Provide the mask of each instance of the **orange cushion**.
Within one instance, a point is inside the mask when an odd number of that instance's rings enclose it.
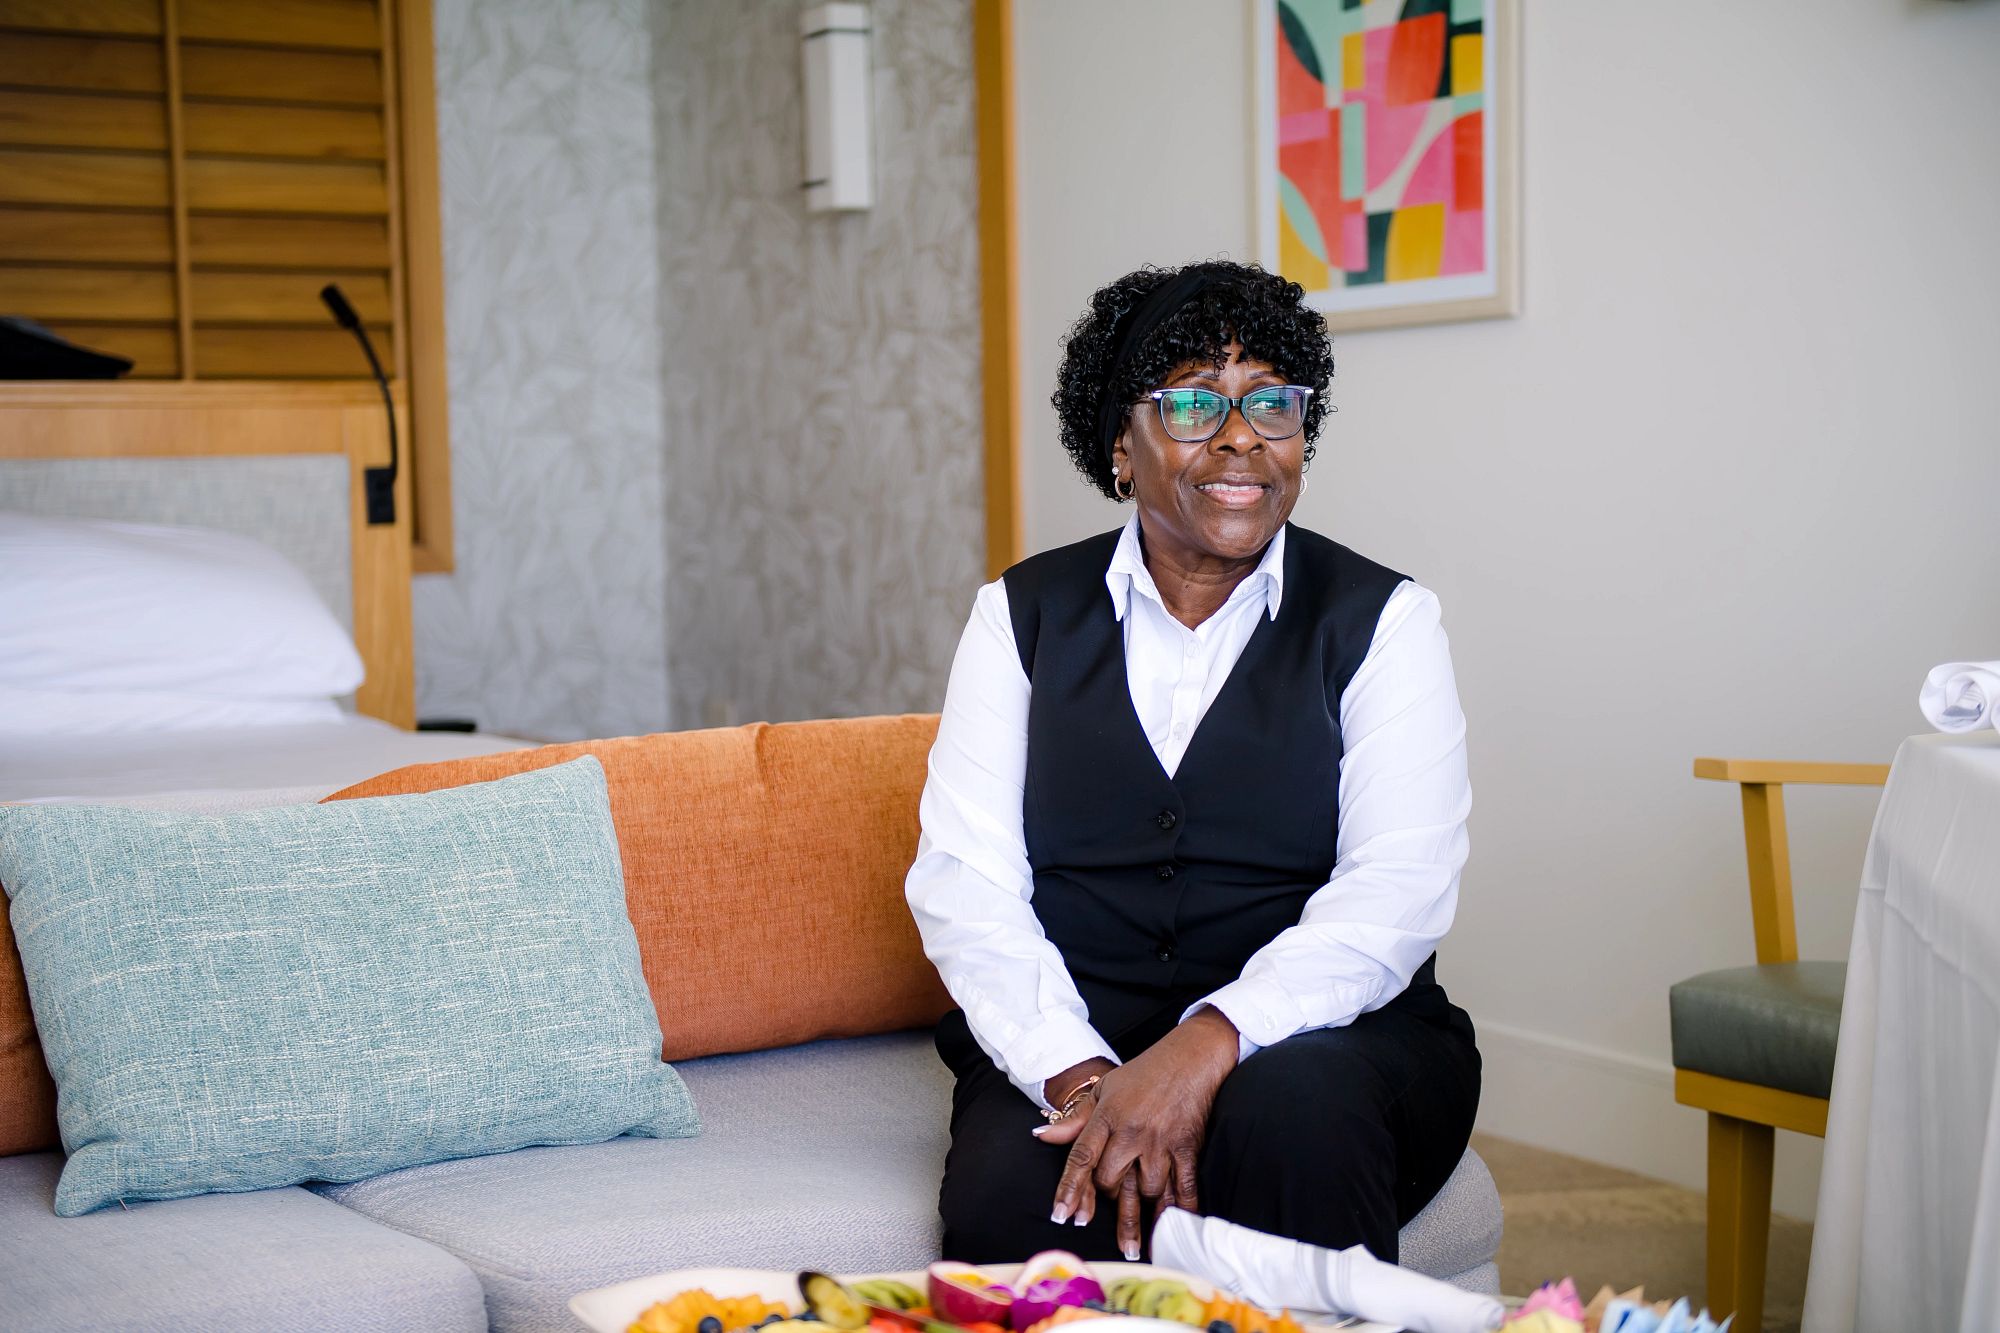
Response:
[[[663,1058],[673,1060],[931,1025],[951,1004],[925,956],[902,889],[918,840],[918,803],[938,719],[934,714],[775,724],[563,744],[402,768],[335,793],[329,800],[419,792],[484,781],[594,753],[604,767],[621,848],[629,909],[664,1036]]]
[[[40,1048],[21,963],[10,926],[0,940],[0,1157],[60,1146],[55,1116],[56,1092]]]

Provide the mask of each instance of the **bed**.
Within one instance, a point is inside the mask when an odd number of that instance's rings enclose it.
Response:
[[[93,801],[219,810],[310,800],[394,767],[527,745],[504,736],[414,731],[408,477],[399,478],[396,522],[369,524],[361,472],[387,461],[389,441],[382,399],[373,386],[342,383],[220,383],[0,384],[0,525],[0,545],[13,538],[0,608],[11,633],[0,645],[0,801]],[[96,608],[131,605],[136,624],[204,579],[212,622],[161,613],[156,633]],[[231,659],[233,643],[276,615],[313,623],[289,636],[271,630],[260,643],[286,659],[276,667]],[[273,671],[303,671],[313,699],[238,700],[265,693]],[[185,707],[164,722],[152,702],[164,689],[200,698],[225,724]],[[227,586],[237,551],[246,565],[269,565],[267,584],[245,590]],[[58,530],[65,547],[22,547],[24,531],[37,540]],[[111,541],[118,559],[169,561],[118,566],[94,542]],[[63,608],[74,610],[75,643],[64,637]],[[200,558],[193,566],[170,564],[192,548]]]
[[[337,790],[401,766],[524,747],[530,742],[493,735],[405,731],[371,718],[354,716],[330,723],[131,733],[122,735],[53,738],[0,744],[0,803],[49,800],[96,802],[218,812],[314,801]]]

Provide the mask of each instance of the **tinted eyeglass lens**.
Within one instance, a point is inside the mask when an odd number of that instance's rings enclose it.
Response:
[[[1240,408],[1256,432],[1268,440],[1279,440],[1288,438],[1302,430],[1307,396],[1298,386],[1275,386],[1255,391],[1245,397]]]
[[[1173,389],[1160,394],[1159,405],[1163,425],[1170,437],[1183,442],[1199,441],[1215,433],[1229,406],[1228,400],[1215,392],[1201,389]]]

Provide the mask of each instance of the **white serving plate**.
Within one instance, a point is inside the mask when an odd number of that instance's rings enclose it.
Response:
[[[768,1301],[795,1306],[801,1303],[796,1271],[715,1267],[686,1269],[644,1277],[579,1294],[570,1300],[571,1311],[594,1333],[624,1333],[646,1308],[691,1289],[702,1289],[718,1297],[758,1296]],[[1111,1262],[1091,1264],[1091,1271],[1106,1284],[1126,1275],[1177,1278],[1187,1283],[1194,1296],[1205,1301],[1217,1292],[1213,1284],[1189,1274],[1145,1264]],[[1126,1316],[1106,1315],[1117,1320],[1118,1333],[1201,1333],[1184,1324]],[[898,1272],[836,1275],[851,1281],[874,1277],[894,1279],[924,1291],[929,1277],[924,1270]],[[1312,1332],[1336,1327],[1354,1333],[1394,1333],[1387,1325],[1342,1322],[1336,1325],[1305,1324]],[[982,1270],[999,1282],[1012,1283],[1021,1265],[983,1265]]]

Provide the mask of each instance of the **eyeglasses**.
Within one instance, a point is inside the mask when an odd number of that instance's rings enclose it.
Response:
[[[1259,436],[1270,441],[1280,441],[1298,434],[1303,428],[1307,405],[1313,389],[1297,385],[1266,386],[1235,398],[1204,388],[1170,388],[1151,391],[1148,396],[1157,404],[1162,427],[1174,441],[1199,444],[1212,438],[1222,429],[1232,409],[1237,410]]]

